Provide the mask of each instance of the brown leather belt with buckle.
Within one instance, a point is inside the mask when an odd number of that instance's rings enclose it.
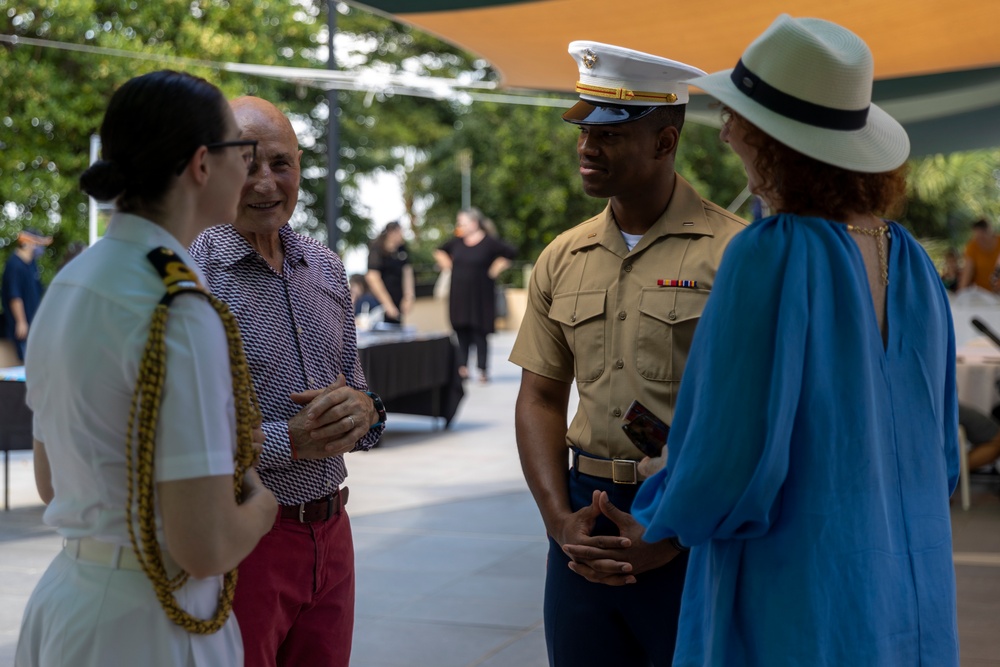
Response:
[[[291,506],[280,506],[279,513],[280,518],[295,520],[301,523],[323,522],[340,513],[342,508],[346,506],[349,495],[349,489],[345,486],[329,496]]]
[[[636,485],[642,481],[639,476],[636,461],[624,459],[600,459],[582,455],[573,450],[572,455],[572,466],[583,474],[611,480],[615,483],[620,484]]]

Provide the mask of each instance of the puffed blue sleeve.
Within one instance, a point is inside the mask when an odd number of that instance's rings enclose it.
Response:
[[[778,217],[760,221],[735,237],[727,250],[696,333],[683,378],[668,442],[668,466],[643,484],[632,507],[633,515],[647,527],[646,539],[653,541],[676,535],[684,545],[695,546],[712,539],[751,538],[765,533],[776,516],[779,493],[788,471],[790,441],[803,379],[803,354],[809,322],[807,249],[796,244],[794,226]]]

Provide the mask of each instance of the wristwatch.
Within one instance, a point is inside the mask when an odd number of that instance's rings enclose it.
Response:
[[[370,430],[381,426],[385,424],[387,420],[386,412],[384,404],[381,398],[376,393],[369,391],[365,391],[366,395],[370,397],[377,412],[378,417],[378,421],[370,427]]]

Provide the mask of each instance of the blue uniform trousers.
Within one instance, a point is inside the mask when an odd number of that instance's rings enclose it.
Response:
[[[669,667],[672,661],[688,554],[683,552],[664,567],[637,575],[637,584],[616,587],[590,582],[568,568],[569,558],[550,537],[544,604],[544,625],[550,665],[554,667]],[[569,474],[569,490],[572,509],[576,511],[591,504],[593,489],[607,491],[611,502],[622,511],[629,511],[639,485],[624,485],[571,470]],[[594,534],[618,535],[617,526],[602,516],[595,527]]]

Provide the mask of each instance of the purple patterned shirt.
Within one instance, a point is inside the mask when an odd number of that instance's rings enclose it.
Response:
[[[349,386],[362,391],[368,389],[358,357],[353,309],[343,264],[338,256],[319,242],[295,233],[287,224],[278,230],[285,254],[282,273],[278,274],[231,225],[215,226],[202,233],[190,247],[190,253],[205,274],[210,290],[229,305],[239,324],[250,369],[264,419],[266,438],[258,469],[261,479],[282,505],[292,505],[329,495],[343,482],[348,473],[342,456],[316,460],[292,460],[286,422],[302,409],[289,398],[291,393],[326,387],[343,371]],[[375,428],[359,441],[354,450],[368,450],[377,443],[384,427]]]

